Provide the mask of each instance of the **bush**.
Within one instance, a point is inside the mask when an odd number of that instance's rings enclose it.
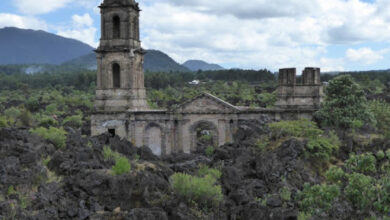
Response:
[[[38,99],[39,98],[33,97],[31,97],[26,101],[25,106],[29,111],[34,112],[38,111],[40,107],[40,103]]]
[[[18,108],[12,107],[8,109],[7,108],[4,112],[4,114],[8,119],[8,120],[11,124],[15,124],[21,113],[21,112]]]
[[[62,148],[65,147],[66,143],[66,138],[67,132],[62,129],[64,128],[60,128],[50,127],[49,129],[42,127],[41,127],[34,129],[30,129],[30,132],[38,135],[42,137],[47,140],[53,144],[58,148]]]
[[[317,137],[317,136],[322,134],[323,132],[324,131],[320,130],[314,122],[304,119],[300,119],[302,120],[286,121],[277,122],[269,124],[272,134],[274,138],[277,138],[285,136],[302,137],[302,138]]]
[[[221,202],[223,197],[222,190],[220,185],[216,185],[216,179],[211,175],[207,175],[203,177],[192,176],[187,174],[181,173],[174,173],[170,178],[170,183],[173,190],[176,194],[184,198],[188,202],[194,202],[205,207],[216,207]]]
[[[215,150],[216,149],[212,146],[208,146],[205,150],[205,152],[206,156],[210,156],[208,157],[212,156]]]
[[[377,122],[377,127],[379,131],[387,137],[390,137],[390,104],[389,104],[384,101],[375,100],[375,101],[370,102],[370,110],[372,111],[375,118]]]
[[[123,156],[120,156],[115,159],[115,164],[112,168],[114,175],[121,175],[130,172],[131,166],[127,158]]]
[[[48,116],[42,116],[39,120],[38,124],[39,126],[48,127],[52,126],[53,127],[58,126],[58,121],[53,118],[54,117]]]
[[[363,174],[357,173],[353,173],[349,175],[348,176],[348,180],[349,182],[344,192],[349,201],[351,201],[355,208],[364,209],[369,208],[370,204],[371,205],[375,198],[375,188],[373,184],[373,179],[370,177]]]
[[[374,206],[377,210],[382,212],[385,213],[389,213],[390,211],[390,175],[388,174],[387,174],[378,181],[379,185],[379,189],[377,193],[377,201],[374,202]]]
[[[356,155],[352,153],[349,158],[346,162],[346,168],[350,170],[355,172],[359,172],[365,174],[371,174],[376,172],[376,160],[375,156],[371,153],[366,153],[358,155]]]
[[[0,128],[10,127],[8,126],[10,126],[8,120],[4,117],[0,117]]]
[[[103,149],[103,154],[104,160],[111,160],[115,161],[117,158],[121,157],[121,154],[117,152],[112,150],[110,147],[106,146],[104,146]]]
[[[200,177],[204,177],[208,175],[209,175],[216,179],[217,181],[222,175],[221,171],[217,170],[219,169],[210,168],[206,165],[201,164],[197,174]]]
[[[291,199],[291,191],[288,189],[290,188],[284,187],[280,189],[280,198],[284,201],[290,201]]]
[[[381,150],[377,152],[376,155],[377,159],[379,160],[383,160],[385,158],[385,154],[383,150]]]
[[[64,119],[62,123],[62,125],[66,126],[77,127],[81,127],[83,123],[82,118],[83,118],[82,115],[76,115],[72,116],[69,116]]]
[[[325,174],[325,176],[328,182],[336,184],[341,184],[345,176],[345,174],[343,170],[341,168],[337,167],[334,166],[329,169],[328,170]]]
[[[309,184],[305,184],[302,192],[298,193],[297,197],[299,202],[300,207],[304,212],[309,213],[316,215],[323,213],[327,213],[332,206],[333,202],[338,198],[340,194],[340,188],[336,185],[316,185],[310,186]]]
[[[331,157],[332,153],[338,150],[339,146],[334,143],[333,144],[330,138],[320,136],[315,138],[310,138],[307,144],[306,145],[305,152],[305,156],[308,157],[312,158],[319,161],[329,161],[330,157]]]
[[[320,120],[322,125],[326,126],[344,128],[344,129],[353,128],[354,122],[359,121],[375,125],[375,118],[370,110],[363,90],[353,79],[350,75],[341,75],[330,81],[325,91],[326,95],[325,99],[321,106],[320,110],[316,113],[316,117]]]

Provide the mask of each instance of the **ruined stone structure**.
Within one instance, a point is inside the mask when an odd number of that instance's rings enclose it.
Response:
[[[102,35],[99,48],[96,50],[98,65],[95,111],[91,118],[91,127],[92,135],[97,135],[107,132],[127,139],[137,146],[148,146],[157,155],[164,155],[176,152],[191,153],[197,149],[198,129],[206,129],[211,133],[214,147],[233,141],[233,136],[241,122],[259,120],[265,116],[275,120],[306,118],[311,118],[313,112],[317,110],[323,95],[320,79],[320,70],[316,68],[308,68],[304,70],[301,84],[296,84],[296,69],[281,69],[279,75],[278,101],[275,108],[270,109],[235,106],[224,101],[210,94],[205,93],[174,108],[157,110],[151,109],[147,105],[144,85],[143,62],[144,51],[141,47],[139,33],[139,14],[140,10],[137,3],[133,0],[105,0],[100,7],[102,15]]]

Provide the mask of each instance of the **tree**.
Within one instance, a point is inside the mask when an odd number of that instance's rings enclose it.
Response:
[[[374,125],[376,123],[373,115],[370,109],[363,90],[353,79],[350,75],[341,75],[330,81],[325,91],[326,97],[320,109],[316,114],[316,118],[320,121],[323,126],[337,127],[345,129],[352,128],[357,124],[367,123]]]

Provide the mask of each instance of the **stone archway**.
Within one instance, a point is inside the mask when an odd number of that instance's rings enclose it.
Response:
[[[153,124],[149,124],[145,129],[144,134],[144,145],[150,148],[154,155],[161,156],[163,152],[163,133],[161,128],[158,124],[152,123]]]
[[[193,124],[190,128],[191,142],[191,152],[198,150],[198,147],[201,146],[207,147],[209,146],[218,147],[218,140],[219,136],[218,132],[218,128],[213,122],[207,121],[198,121]]]

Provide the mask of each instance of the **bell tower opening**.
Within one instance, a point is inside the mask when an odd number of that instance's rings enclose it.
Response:
[[[121,24],[119,16],[115,15],[113,18],[113,38],[116,39],[120,38],[120,22]]]
[[[113,88],[119,88],[121,87],[120,83],[121,85],[120,74],[120,65],[116,63],[115,62],[112,66],[113,80]]]

